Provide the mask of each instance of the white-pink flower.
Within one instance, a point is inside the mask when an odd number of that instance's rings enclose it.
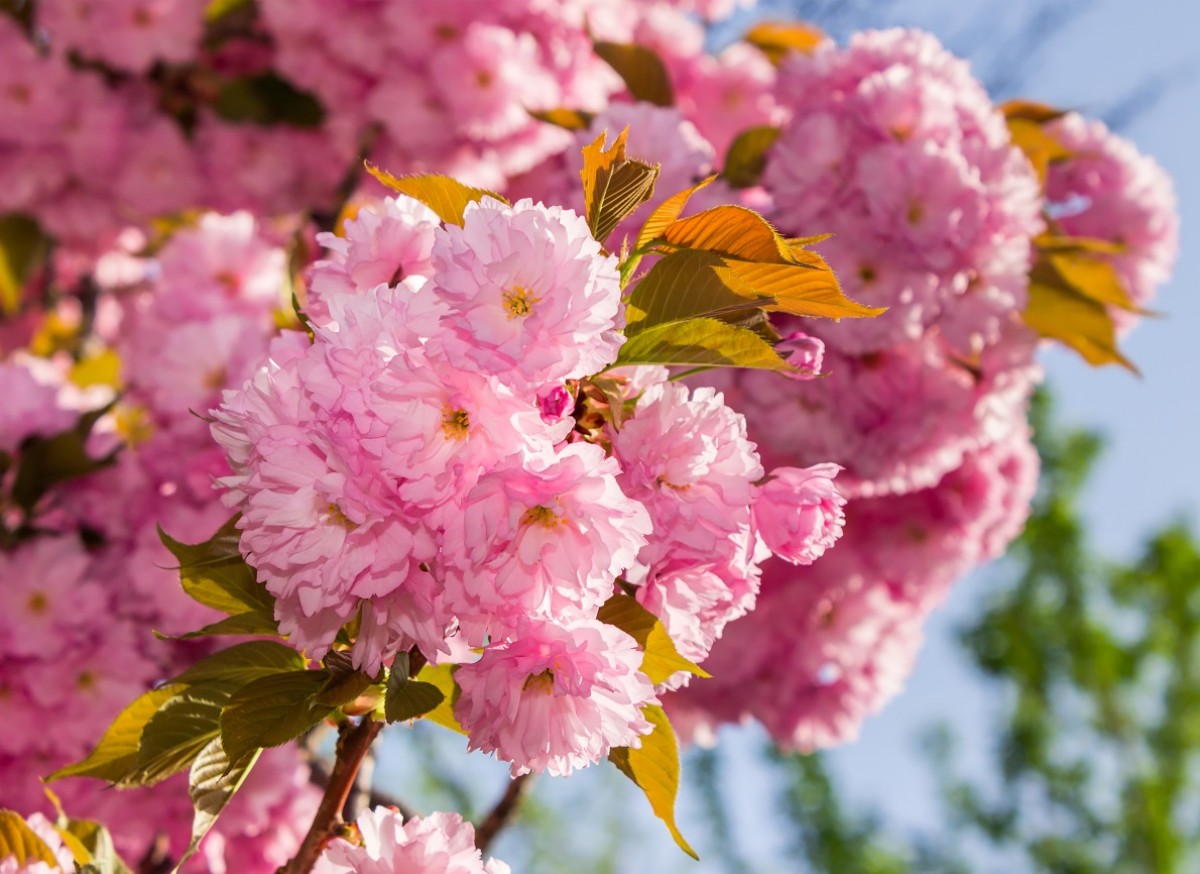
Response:
[[[843,531],[845,498],[837,491],[834,480],[841,468],[837,465],[826,463],[806,468],[782,467],[771,470],[767,482],[759,487],[753,508],[755,526],[766,544],[775,555],[797,565],[811,564],[833,545]]]
[[[619,466],[596,445],[576,442],[554,453],[522,459],[516,456],[484,476],[464,498],[461,508],[447,514],[443,553],[446,564],[446,598],[472,639],[481,638],[487,628],[495,638],[530,616],[565,619],[592,615],[612,595],[615,578],[632,565],[652,528],[644,506],[622,493],[617,481]]]
[[[521,200],[512,206],[487,198],[466,207],[463,226],[449,226],[438,234],[433,252],[436,288],[451,309],[443,319],[437,344],[454,365],[495,376],[515,389],[536,392],[548,384],[594,374],[613,362],[624,338],[616,331],[624,325],[616,258],[602,253],[585,220],[569,210]]]
[[[455,676],[462,692],[455,706],[455,716],[468,734],[470,748],[488,752],[511,764],[511,775],[544,771],[560,776],[599,761],[612,747],[639,746],[641,737],[653,729],[641,712],[644,705],[657,703],[651,683],[640,669],[642,654],[634,640],[620,630],[593,620],[583,620],[565,625],[546,622],[529,622],[514,639],[487,647],[477,662],[460,666]]]
[[[498,860],[483,861],[481,852],[476,846],[473,826],[455,813],[437,812],[405,821],[400,813],[383,807],[363,812],[355,822],[355,839],[338,838],[328,844],[313,869],[314,874],[509,874],[510,866]]]
[[[345,221],[342,234],[321,233],[316,239],[328,250],[328,257],[314,264],[309,277],[309,298],[305,305],[305,313],[316,322],[323,323],[328,313],[328,300],[337,295],[360,294],[381,285],[395,286],[409,276],[431,276],[431,256],[435,232],[441,221],[427,206],[412,198],[401,196],[384,198],[381,202],[364,205],[354,217]]]

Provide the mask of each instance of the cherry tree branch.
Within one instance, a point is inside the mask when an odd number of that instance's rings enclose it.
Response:
[[[503,829],[508,825],[518,812],[520,806],[532,783],[532,774],[527,773],[512,779],[500,799],[475,830],[475,841],[478,848],[485,852]]]
[[[310,874],[326,842],[343,825],[342,812],[355,783],[359,768],[384,724],[367,716],[358,725],[344,724],[337,743],[335,761],[326,781],[324,794],[312,824],[294,858],[282,869],[281,874]]]

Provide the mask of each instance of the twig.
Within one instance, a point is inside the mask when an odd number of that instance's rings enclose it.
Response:
[[[532,774],[527,773],[512,779],[501,798],[475,830],[475,841],[478,848],[485,852],[498,835],[510,822],[517,813],[523,799],[532,784]]]
[[[352,790],[361,764],[383,726],[382,722],[366,717],[358,725],[343,729],[337,745],[336,758],[325,785],[325,792],[311,826],[295,856],[282,870],[281,874],[310,874],[327,839],[332,836],[343,823],[341,813]]]

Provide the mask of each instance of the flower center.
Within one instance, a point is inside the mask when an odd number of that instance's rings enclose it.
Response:
[[[567,523],[566,517],[557,515],[554,509],[543,505],[539,505],[527,509],[521,520],[524,525],[538,525],[543,528],[550,530]]]
[[[523,686],[524,691],[531,691],[543,694],[549,694],[553,692],[554,678],[553,673],[549,668],[540,673],[528,676]]]
[[[509,319],[526,316],[532,311],[533,307],[541,298],[534,296],[530,290],[523,286],[515,285],[503,294],[504,305]]]
[[[81,690],[86,690],[92,688],[96,682],[96,677],[94,673],[90,671],[83,671],[77,676],[76,683],[77,688]]]
[[[447,404],[443,409],[442,431],[447,440],[463,440],[469,435],[470,420],[468,411],[462,408],[452,408]]]
[[[357,526],[353,521],[349,519],[337,504],[331,502],[327,505],[326,512],[326,520],[331,523],[342,527],[348,531],[354,530]]]
[[[30,613],[39,614],[45,613],[49,606],[49,600],[45,594],[40,592],[36,592],[29,597],[27,604]]]
[[[676,492],[685,492],[691,489],[691,484],[678,485],[671,482],[666,479],[665,476],[660,475],[657,479],[657,483],[666,488]]]

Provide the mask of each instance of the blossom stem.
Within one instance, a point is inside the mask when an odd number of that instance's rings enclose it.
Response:
[[[532,773],[526,773],[511,780],[501,798],[475,830],[475,844],[481,851],[485,852],[498,835],[511,821],[517,812],[532,783]]]
[[[294,858],[282,869],[281,874],[310,874],[326,842],[343,823],[342,813],[349,795],[354,788],[359,768],[383,726],[382,722],[367,717],[356,725],[346,724],[342,728],[336,749],[336,758],[325,787],[325,791],[314,819]]]

